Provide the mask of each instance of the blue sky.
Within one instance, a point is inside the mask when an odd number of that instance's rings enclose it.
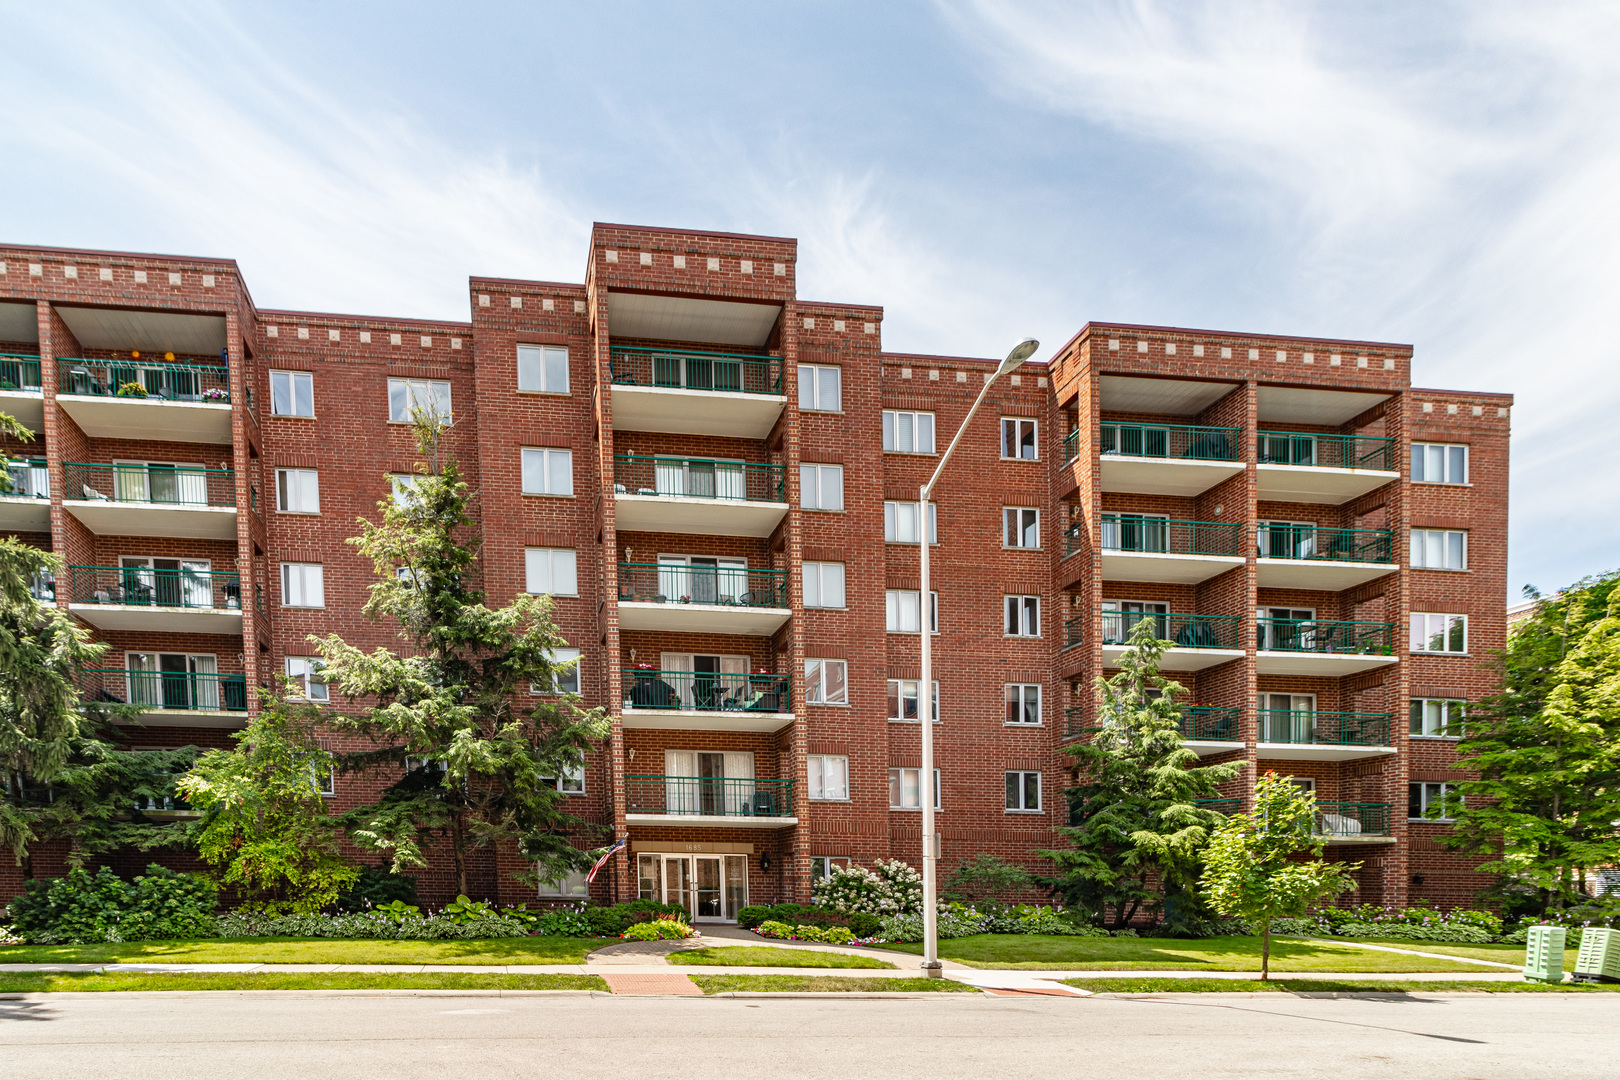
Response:
[[[467,274],[579,280],[593,219],[798,236],[801,296],[885,305],[885,345],[894,350],[995,355],[1025,332],[1057,347],[1088,318],[1413,343],[1417,385],[1515,393],[1511,593],[1527,582],[1549,589],[1620,563],[1620,473],[1612,446],[1620,379],[1611,321],[1620,286],[1620,6],[1612,3],[1110,2],[428,4],[46,4],[0,0],[9,69],[0,103],[0,237],[7,241],[236,257],[262,306],[464,318]]]

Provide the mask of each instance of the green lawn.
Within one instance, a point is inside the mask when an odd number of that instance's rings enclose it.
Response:
[[[1259,971],[1259,939],[1255,937],[1227,937],[1191,940],[1134,938],[1099,938],[1033,935],[980,935],[939,941],[940,956],[974,967],[1023,969],[1170,970]],[[1361,949],[1336,943],[1272,939],[1271,966],[1274,971],[1350,972],[1430,972],[1481,971],[1477,965]],[[920,943],[885,947],[916,954],[922,952]]]
[[[1522,967],[1525,957],[1525,946],[1506,944],[1457,944],[1376,938],[1358,939],[1357,941],[1400,948],[1494,961]],[[1578,954],[1578,937],[1575,945],[1566,949],[1564,966],[1566,970],[1572,970]]]
[[[771,975],[692,975],[691,979],[707,994],[734,992],[906,992],[981,993],[977,988],[951,980],[939,978],[897,978],[830,976]]]
[[[165,941],[67,946],[16,946],[0,948],[0,963],[258,963],[311,964],[454,964],[485,965],[582,963],[587,952],[611,943],[610,939],[525,937],[521,938],[440,941],[345,940],[268,938]]]
[[[607,983],[595,976],[542,974],[536,975],[481,973],[413,973],[391,974],[353,973],[119,973],[0,973],[0,993],[123,991],[362,990],[377,989],[530,990],[608,990]]]
[[[679,952],[668,957],[670,964],[683,965],[817,968],[842,968],[893,969],[896,965],[874,958],[841,953],[763,946],[726,946]]]
[[[1620,984],[1567,983],[1557,986],[1532,982],[1405,980],[1400,981],[1283,979],[1261,982],[1257,980],[1142,978],[1078,978],[1061,980],[1064,984],[1099,993],[1247,993],[1254,992],[1403,994],[1417,992],[1553,993],[1574,992],[1620,992]]]

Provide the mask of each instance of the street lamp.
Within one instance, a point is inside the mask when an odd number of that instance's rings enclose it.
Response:
[[[924,950],[922,968],[926,976],[937,977],[943,973],[938,957],[936,865],[939,849],[934,816],[935,800],[933,766],[931,643],[933,608],[931,603],[929,501],[943,470],[996,379],[1016,369],[1039,348],[1038,340],[1026,337],[1012,349],[993,375],[987,377],[976,399],[946,449],[928,482],[921,487],[918,506],[921,583],[919,602],[919,617],[921,632],[921,668],[918,692],[921,723],[921,767],[919,781],[922,816],[923,862],[922,866]]]

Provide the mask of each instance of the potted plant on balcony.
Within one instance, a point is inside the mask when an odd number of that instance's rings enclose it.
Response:
[[[201,396],[203,400],[213,402],[225,402],[229,400],[229,392],[225,389],[216,387],[205,390]]]
[[[144,386],[137,382],[131,381],[120,384],[115,396],[134,398],[146,398],[148,394]]]

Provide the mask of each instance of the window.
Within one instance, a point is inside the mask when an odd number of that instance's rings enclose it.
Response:
[[[845,592],[845,564],[833,562],[806,562],[802,564],[803,574],[804,607],[809,608],[842,608],[846,607]]]
[[[304,469],[278,469],[276,473],[277,489],[277,508],[280,513],[318,514],[320,510],[319,503],[318,474],[316,470]]]
[[[281,371],[270,371],[272,415],[313,417],[312,374]]]
[[[403,508],[409,505],[421,477],[416,474],[396,474],[391,474],[391,486],[393,502],[396,507]]]
[[[1006,722],[1010,725],[1040,725],[1042,721],[1041,704],[1041,686],[1037,684],[1005,684]]]
[[[886,452],[930,454],[934,453],[934,414],[930,412],[920,412],[884,410],[882,414],[882,449]]]
[[[1450,783],[1422,782],[1410,782],[1409,790],[1408,819],[1420,819],[1428,817],[1431,810],[1435,815],[1431,820],[1449,821],[1455,819],[1444,812],[1444,808],[1448,795],[1454,800],[1461,799],[1456,794],[1456,785]]]
[[[1015,637],[1041,637],[1040,606],[1040,597],[1010,595],[1005,597],[1006,624],[1005,635]]]
[[[842,411],[841,394],[841,370],[838,366],[799,364],[798,368],[799,406],[801,410],[837,412]]]
[[[918,590],[887,590],[885,595],[886,603],[886,631],[893,633],[920,633],[920,596]],[[930,592],[930,631],[938,634],[938,592]]]
[[[524,391],[559,394],[569,394],[569,360],[567,348],[558,347],[518,345],[517,350],[518,389]]]
[[[1424,737],[1461,737],[1464,701],[1454,699],[1425,699],[1415,698],[1410,700],[1410,735]]]
[[[552,686],[548,687],[532,682],[530,686],[530,694],[545,695],[576,694],[580,692],[579,662],[581,654],[579,649],[569,648],[557,648],[551,651],[550,658],[554,666]]]
[[[326,797],[335,797],[335,769],[329,766],[324,772],[313,767],[311,769],[311,777],[319,795]]]
[[[1313,743],[1317,741],[1316,722],[1316,697],[1309,694],[1291,694],[1263,693],[1258,695],[1259,711],[1259,743]]]
[[[888,688],[888,719],[892,721],[908,721],[915,722],[920,720],[920,705],[918,693],[919,680],[908,680],[890,679],[887,684]],[[936,723],[940,722],[939,694],[939,683],[936,679],[932,683],[932,720]]]
[[[841,755],[809,755],[807,759],[809,790],[808,799],[815,801],[849,801],[848,757]]]
[[[890,801],[890,809],[921,809],[920,782],[921,769],[916,768],[890,768],[889,773]],[[933,772],[934,810],[940,809],[941,803],[939,780],[940,770],[936,768]]]
[[[588,898],[589,893],[588,884],[585,879],[585,871],[573,871],[562,877],[540,881],[538,895],[546,897],[563,897],[583,899]]]
[[[1283,607],[1270,607],[1261,609],[1257,616],[1257,645],[1261,651],[1315,651],[1318,633],[1314,622],[1316,614],[1314,609],[1294,609]]]
[[[224,709],[241,711],[247,709],[246,688],[241,676],[220,678],[216,656],[211,654],[156,653],[126,652],[125,657],[126,700],[130,703],[167,709],[180,708],[213,711]]]
[[[1038,460],[1037,429],[1037,421],[1032,419],[1002,418],[1001,458],[1008,459]]]
[[[328,685],[323,675],[324,661],[320,658],[287,656],[285,660],[286,675],[296,683],[298,688],[296,693],[305,700],[325,702],[329,700]]]
[[[1418,568],[1457,570],[1466,570],[1466,532],[1458,530],[1441,530],[1413,529],[1410,534],[1411,566]]]
[[[1154,634],[1161,639],[1168,639],[1168,604],[1160,602],[1104,600],[1102,604],[1102,639],[1104,644],[1125,644],[1139,623],[1146,621],[1154,622]]]
[[[1004,547],[1011,548],[1037,549],[1041,547],[1039,523],[1040,514],[1038,509],[1007,507],[1004,511]]]
[[[919,532],[917,524],[917,503],[906,501],[885,501],[884,507],[885,541],[892,543],[904,543],[915,544],[919,542]],[[936,503],[928,503],[929,543],[938,545],[937,514]]]
[[[839,511],[844,510],[843,476],[844,472],[842,465],[827,465],[801,464],[801,504],[804,509]]]
[[[411,421],[413,411],[420,411],[434,416],[448,424],[451,419],[451,384],[447,381],[389,378],[388,383],[389,409],[389,421],[407,423]]]
[[[584,763],[576,763],[565,768],[560,776],[545,775],[540,777],[540,782],[549,787],[555,787],[561,794],[580,795],[585,793]]]
[[[1459,614],[1415,613],[1411,614],[1411,651],[1424,652],[1461,654],[1467,652],[1466,627],[1466,616]]]
[[[1412,456],[1411,479],[1417,483],[1457,484],[1467,484],[1468,447],[1464,445],[1446,444],[1413,443],[1411,448]]]
[[[807,659],[805,663],[806,699],[809,704],[848,704],[847,691],[847,666],[845,660],[825,659]]]
[[[324,580],[322,563],[281,563],[282,607],[324,608]]]
[[[527,593],[573,596],[578,594],[576,554],[574,549],[548,548],[525,548],[526,581]]]
[[[810,860],[811,866],[811,884],[831,877],[834,867],[846,869],[851,865],[850,857],[826,856],[812,856]]]
[[[570,450],[523,448],[521,452],[522,494],[572,496],[574,492],[572,477],[572,455]]]
[[[1004,773],[1006,801],[1005,807],[1008,812],[1039,812],[1041,808],[1041,773],[1034,771],[1008,771]]]

